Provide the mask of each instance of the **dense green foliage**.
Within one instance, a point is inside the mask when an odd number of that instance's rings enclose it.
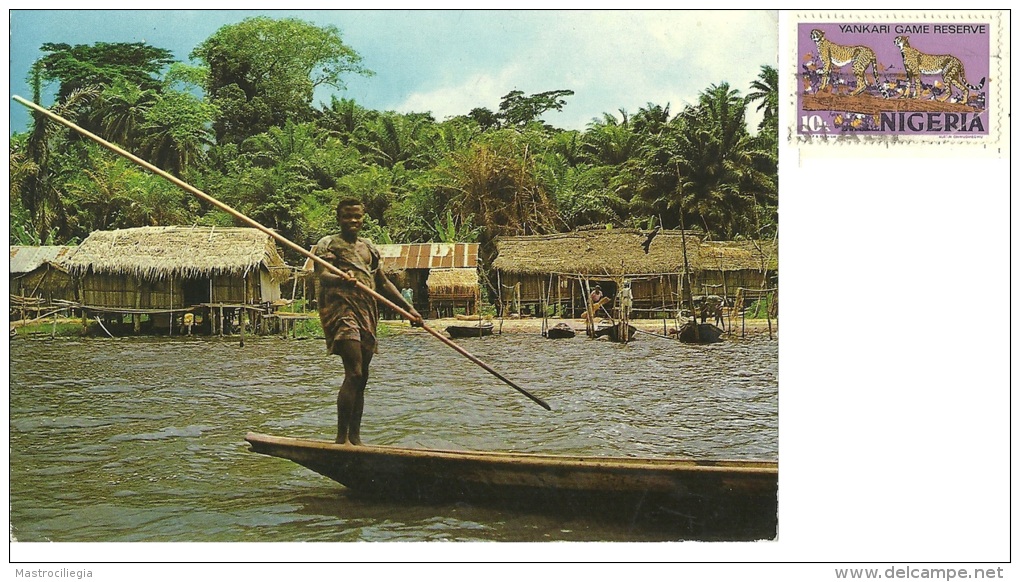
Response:
[[[498,235],[560,232],[590,225],[700,229],[716,239],[773,237],[777,227],[777,79],[775,67],[765,66],[746,97],[724,81],[704,89],[696,103],[674,113],[668,104],[649,103],[632,115],[623,110],[593,119],[584,131],[558,129],[543,122],[543,114],[568,108],[569,88],[530,94],[508,91],[494,111],[482,106],[440,122],[430,114],[370,110],[346,98],[313,105],[313,92],[320,84],[340,88],[349,74],[367,74],[356,51],[344,43],[338,30],[296,20],[259,17],[221,28],[190,53],[196,64],[174,62],[168,51],[140,43],[99,43],[90,46],[46,45],[30,76],[38,103],[41,87],[59,83],[54,111],[137,154],[306,247],[335,228],[333,206],[338,196],[353,194],[366,201],[366,233],[379,242],[478,241],[485,247]],[[231,225],[234,219],[38,115],[28,133],[12,136],[10,150],[11,244],[60,244],[83,239],[94,230],[165,224]],[[748,132],[745,114],[751,107],[765,115],[756,132]]]

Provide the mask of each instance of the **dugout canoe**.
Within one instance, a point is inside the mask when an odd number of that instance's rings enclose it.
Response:
[[[574,338],[576,335],[576,331],[568,324],[561,322],[547,329],[543,332],[543,336],[549,339],[565,339]]]
[[[572,507],[590,510],[594,507],[640,505],[686,515],[726,516],[774,522],[776,518],[778,467],[777,461],[703,460],[676,458],[630,458],[422,449],[367,445],[341,445],[328,441],[274,436],[250,432],[245,437],[252,451],[293,461],[358,493],[408,500],[505,501],[512,500],[541,501],[544,507]]]
[[[697,323],[693,321],[689,321],[680,326],[680,330],[671,330],[671,335],[675,335],[679,341],[686,343],[714,343],[722,341],[721,337],[725,332],[720,328],[712,324],[706,323]]]
[[[596,327],[594,334],[596,338],[601,337],[607,337],[612,341],[616,342],[633,341],[637,332],[637,328],[621,321],[609,324],[601,324]]]
[[[479,337],[492,335],[494,325],[490,322],[483,322],[477,325],[453,325],[446,327],[447,333],[453,338]]]

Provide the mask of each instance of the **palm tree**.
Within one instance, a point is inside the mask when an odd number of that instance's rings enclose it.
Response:
[[[406,114],[384,113],[374,120],[363,124],[356,143],[363,152],[369,155],[375,163],[390,168],[400,164],[409,169],[419,169],[428,165],[428,151],[424,146],[429,140],[428,136],[435,126],[431,116],[419,114]]]
[[[104,89],[96,106],[94,114],[98,121],[97,125],[102,128],[103,135],[110,141],[121,145],[130,151],[135,150],[139,129],[144,124],[147,114],[159,98],[155,90],[145,90],[120,79],[110,87]]]
[[[656,135],[660,134],[665,130],[670,119],[670,105],[667,103],[665,107],[648,102],[645,107],[639,108],[638,112],[632,117],[632,124],[635,132],[639,134],[652,135]]]
[[[778,72],[776,68],[768,65],[763,65],[757,79],[751,83],[752,92],[747,95],[747,103],[759,102],[756,111],[763,111],[763,118],[757,129],[762,130],[771,124],[778,125]]]
[[[67,216],[64,210],[59,188],[52,183],[54,179],[52,166],[54,154],[58,154],[72,142],[81,141],[69,137],[68,130],[61,125],[50,121],[42,113],[34,112],[33,125],[25,146],[26,157],[35,165],[36,171],[26,175],[19,187],[22,205],[27,212],[36,239],[42,241],[63,238],[62,234],[66,235]],[[98,87],[87,87],[70,92],[65,100],[52,106],[51,111],[74,122],[89,109],[100,93]],[[34,72],[30,79],[33,84],[33,101],[40,104],[41,86],[38,73]]]
[[[209,127],[213,111],[212,107],[206,103],[187,93],[170,91],[159,95],[153,104],[144,114],[144,121],[139,129],[142,134],[140,141],[140,149],[150,162],[173,174],[180,176],[190,169],[198,166],[206,159],[206,147],[212,143],[212,136]]]

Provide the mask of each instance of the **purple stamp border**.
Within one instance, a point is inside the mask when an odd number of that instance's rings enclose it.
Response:
[[[795,115],[791,122],[791,139],[802,142],[852,141],[856,142],[889,141],[929,142],[950,141],[959,143],[996,141],[1003,127],[1000,122],[1003,99],[1008,103],[1008,72],[1002,71],[1002,17],[1000,13],[890,14],[860,12],[856,13],[797,16],[794,22],[792,50],[795,54],[792,83]],[[907,37],[911,47],[927,55],[950,55],[962,62],[969,95],[965,104],[960,87],[946,87],[943,75],[923,71],[918,82],[909,84],[903,57],[895,41],[900,36]],[[868,47],[863,50],[834,50],[829,73],[823,87],[824,66],[813,30],[821,30],[826,41],[845,47]],[[859,90],[854,64],[845,61],[858,54],[863,62],[873,60],[864,73],[864,87]],[[952,60],[941,58],[925,60],[944,63]],[[868,60],[868,48],[875,56]],[[1008,40],[1008,21],[1004,28]]]

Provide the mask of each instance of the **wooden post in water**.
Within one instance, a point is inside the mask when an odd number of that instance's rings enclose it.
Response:
[[[247,288],[247,276],[245,275],[242,279],[242,306],[238,315],[240,330],[240,347],[244,347],[245,325],[245,321],[247,313],[247,298],[246,294]]]

